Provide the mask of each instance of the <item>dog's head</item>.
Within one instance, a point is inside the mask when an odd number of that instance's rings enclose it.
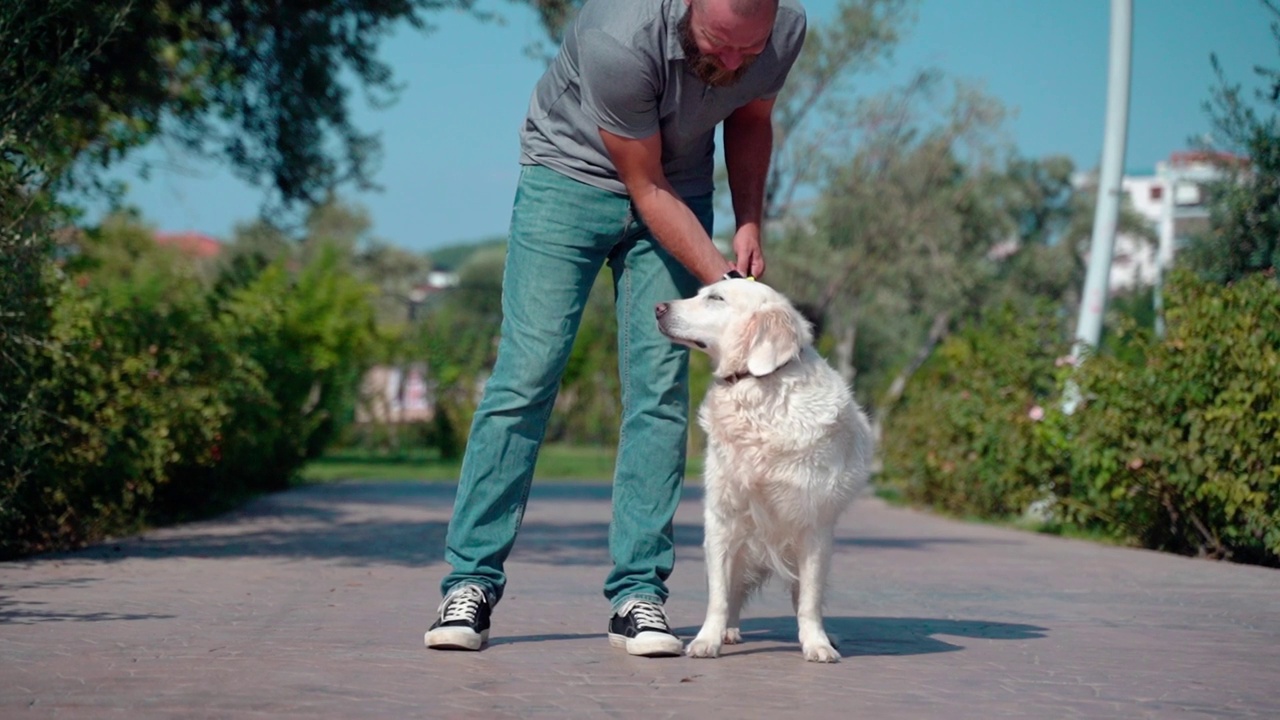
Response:
[[[809,324],[784,296],[763,283],[742,279],[729,279],[705,286],[692,298],[658,304],[655,310],[660,331],[675,342],[704,351],[711,357],[716,377],[761,376],[768,375],[797,356],[803,348],[812,343],[812,330]]]

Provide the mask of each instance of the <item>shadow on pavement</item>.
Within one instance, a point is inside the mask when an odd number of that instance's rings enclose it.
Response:
[[[27,607],[10,608],[8,599],[0,596],[0,625],[7,624],[17,625],[56,622],[91,622],[172,619],[176,615],[147,613],[131,614],[108,612],[90,612],[80,613],[72,612],[50,611]],[[20,604],[27,606],[44,604],[38,603],[24,602]]]
[[[419,567],[443,562],[447,519],[456,488],[451,484],[401,482],[393,483],[345,483],[306,487],[257,499],[241,509],[212,520],[187,524],[94,546],[84,550],[32,558],[28,562],[62,557],[109,563],[127,559],[160,559],[169,557],[222,558],[272,558],[333,561],[358,566],[385,564]],[[610,565],[608,516],[611,486],[597,483],[552,483],[535,481],[531,499],[531,513],[526,517],[511,557],[511,561],[561,566]],[[932,546],[950,544],[1017,544],[1011,540],[952,537],[842,537],[837,537],[836,546],[869,553],[881,550],[927,550]],[[676,522],[673,528],[676,550],[702,547],[704,531],[700,522]],[[702,488],[686,487],[684,501],[697,501]],[[565,507],[564,520],[555,518],[558,503]]]
[[[845,657],[912,655],[960,651],[965,647],[938,639],[938,635],[989,640],[1031,640],[1045,637],[1049,629],[1035,625],[977,620],[918,618],[829,616],[823,621],[827,632],[837,640],[840,653]],[[742,622],[743,644],[724,647],[724,655],[745,655],[764,652],[799,652],[795,617],[780,616],[761,618],[744,618]],[[675,630],[682,637],[693,637],[700,628],[693,626]],[[766,641],[771,642],[767,646],[753,648],[751,644]],[[771,644],[776,642],[789,643],[785,645]]]
[[[514,636],[492,636],[489,642],[489,647],[513,644],[534,643],[577,640],[592,638],[605,638],[607,633],[601,632],[593,633],[569,633]]]
[[[1044,638],[1049,629],[1035,625],[977,620],[962,620],[927,618],[861,617],[825,617],[825,629],[838,641],[840,653],[845,657],[914,655],[961,651],[965,646],[943,640],[936,636],[960,637],[987,640],[1030,640]],[[742,626],[743,644],[723,647],[722,656],[743,655],[770,652],[799,652],[796,623],[794,617],[780,616],[761,618],[745,618]],[[512,636],[493,636],[490,646],[604,638],[603,632]],[[676,634],[687,642],[696,635],[699,627],[688,626],[675,629]]]
[[[72,612],[49,609],[49,602],[15,599],[8,595],[0,595],[0,625],[9,624],[19,625],[54,622],[91,622],[164,619],[176,617],[170,614],[101,612]],[[5,590],[13,591],[34,590],[56,587],[85,587],[95,582],[95,578],[76,578],[63,580],[54,580],[5,586]]]

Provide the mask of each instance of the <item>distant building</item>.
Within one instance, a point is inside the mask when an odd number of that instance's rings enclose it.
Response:
[[[429,421],[435,417],[435,393],[429,378],[428,368],[425,362],[416,362],[401,366],[380,365],[369,369],[364,376],[360,391],[360,398],[356,410],[356,423],[369,423],[394,424]]]
[[[1126,175],[1122,180],[1122,187],[1135,211],[1148,220],[1160,241],[1154,247],[1143,238],[1121,233],[1116,237],[1110,273],[1109,286],[1112,292],[1156,284],[1159,267],[1170,267],[1177,251],[1186,245],[1189,238],[1207,227],[1208,215],[1206,185],[1223,178],[1223,165],[1239,163],[1244,160],[1234,156],[1204,152],[1176,152],[1168,160],[1158,163],[1153,175]]]
[[[407,308],[407,317],[410,323],[419,319],[427,302],[434,296],[458,286],[459,278],[456,273],[437,270],[433,270],[428,273],[425,282],[417,283],[410,289],[406,298]]]
[[[154,237],[157,245],[175,249],[190,257],[202,259],[210,259],[218,257],[224,249],[223,243],[209,235],[193,231],[183,231],[181,232],[156,232]]]

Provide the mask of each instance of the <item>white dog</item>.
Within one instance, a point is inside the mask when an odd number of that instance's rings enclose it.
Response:
[[[823,628],[822,605],[837,519],[866,484],[873,447],[868,422],[843,380],[812,347],[812,328],[786,298],[768,286],[751,280],[729,279],[705,287],[693,298],[658,304],[655,310],[660,330],[672,340],[708,353],[715,378],[697,415],[708,441],[704,472],[705,544],[709,600],[705,624],[686,650],[690,657],[717,657],[723,644],[741,643],[740,612],[748,596],[776,574],[790,581],[803,654],[808,661],[835,662],[840,658]]]

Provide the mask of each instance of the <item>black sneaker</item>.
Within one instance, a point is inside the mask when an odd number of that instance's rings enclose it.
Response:
[[[479,585],[465,584],[452,589],[439,606],[438,617],[424,637],[425,646],[433,649],[478,650],[487,642],[489,635],[491,606],[485,591]]]
[[[613,647],[625,648],[628,654],[649,657],[679,656],[683,654],[683,642],[671,632],[663,607],[657,603],[641,600],[632,600],[625,603],[610,620],[608,632],[610,643]]]

